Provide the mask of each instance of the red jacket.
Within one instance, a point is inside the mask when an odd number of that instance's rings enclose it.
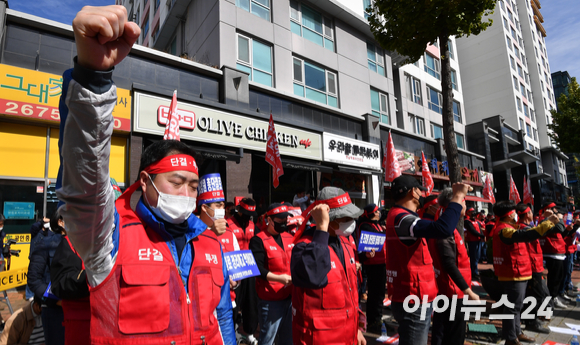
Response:
[[[201,344],[223,344],[218,322],[214,314],[220,300],[220,290],[224,283],[221,249],[214,232],[206,231],[191,241],[195,254],[188,280],[188,292],[187,294],[169,248],[160,235],[150,228],[145,228],[133,211],[120,215],[119,249],[114,267],[108,277],[99,285],[91,289],[91,344],[105,345],[172,344],[178,345]],[[118,207],[120,214],[126,211]]]
[[[328,283],[324,288],[314,289],[301,288],[294,286],[292,294],[293,320],[292,324],[293,332],[293,344],[315,345],[356,344],[358,331],[358,299],[356,269],[355,253],[348,239],[339,236],[344,256],[346,268],[342,264],[333,249],[329,247],[331,268],[327,275]],[[312,237],[304,236],[298,241],[308,243],[312,242]]]
[[[239,244],[240,250],[249,250],[249,243],[250,239],[254,236],[254,231],[255,227],[253,222],[251,220],[244,232],[240,225],[237,221],[235,217],[230,217],[227,221],[229,229],[233,232],[237,239]]]
[[[432,254],[439,294],[452,298],[454,294],[459,298],[463,298],[464,292],[458,288],[456,284],[452,280],[447,272],[443,270],[438,250],[436,244],[436,239],[429,239],[429,248]],[[470,261],[464,242],[456,228],[454,232],[454,237],[456,245],[456,265],[459,271],[468,285],[471,286],[471,276]]]
[[[500,234],[501,230],[507,228],[513,228],[509,224],[499,221],[493,231],[493,254],[495,275],[499,278],[508,278],[508,280],[513,280],[520,278],[531,277],[532,273],[532,267],[529,254],[525,243],[516,243],[509,245],[501,241]]]
[[[262,239],[266,256],[266,268],[274,274],[284,274],[291,275],[290,267],[291,257],[291,251],[294,246],[293,241],[293,236],[285,232],[280,235],[282,239],[283,247],[282,249],[267,230],[256,235]],[[256,288],[259,299],[273,301],[283,300],[289,297],[292,291],[292,287],[283,285],[282,283],[265,280],[257,276],[256,283]]]
[[[424,294],[428,296],[428,302],[430,302],[437,296],[437,288],[433,266],[433,261],[429,251],[426,239],[422,238],[418,239],[412,246],[407,246],[401,242],[395,230],[395,220],[396,216],[402,213],[408,213],[403,208],[395,207],[390,210],[386,222],[387,266],[387,284],[389,293],[392,293],[392,301],[397,302],[404,302],[405,298],[410,295],[417,295],[422,303]]]
[[[475,242],[480,241],[480,238],[479,238],[472,234],[468,231],[465,231],[465,241],[468,242]],[[465,221],[467,221],[471,223],[477,232],[482,232],[480,228],[479,222],[476,221],[469,218],[465,217]]]
[[[577,248],[574,238],[575,233],[574,232],[570,235],[565,237],[564,239],[566,246],[566,253],[568,254],[572,254],[576,252]]]
[[[566,244],[563,238],[562,239],[562,234],[558,232],[559,233],[554,233],[546,236],[540,239],[540,243],[542,248],[543,253],[548,254],[566,254]]]

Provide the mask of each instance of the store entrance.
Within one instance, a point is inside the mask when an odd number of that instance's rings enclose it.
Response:
[[[302,189],[311,195],[315,197],[318,184],[316,180],[317,172],[298,169],[284,168],[284,175],[280,176],[278,188],[274,188],[272,184],[271,166],[265,160],[264,156],[252,155],[251,190],[254,199],[258,206],[258,213],[265,212],[270,203],[279,202],[292,202],[297,189]]]

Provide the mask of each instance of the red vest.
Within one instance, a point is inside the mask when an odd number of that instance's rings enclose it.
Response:
[[[429,239],[429,248],[432,254],[437,284],[440,295],[444,295],[448,297],[455,295],[459,298],[463,298],[464,294],[452,280],[447,272],[443,270],[435,239]],[[454,232],[454,237],[456,245],[456,263],[455,263],[468,286],[471,286],[471,277],[470,260],[464,243],[457,229]]]
[[[468,242],[475,242],[480,241],[480,239],[474,235],[469,232],[470,231],[465,231],[464,236],[465,234],[465,241]],[[478,222],[469,218],[466,217],[465,220],[471,223],[477,232],[481,232],[480,227]]]
[[[540,245],[541,243],[543,253],[548,254],[566,254],[566,244],[563,238],[562,239],[562,234],[558,232],[559,233],[554,233],[546,236],[540,239]]]
[[[339,236],[344,256],[346,271],[333,249],[329,246],[331,269],[327,275],[328,283],[326,287],[317,289],[300,288],[293,285],[292,299],[293,315],[293,343],[304,345],[327,345],[342,344],[351,345],[357,343],[358,325],[358,298],[355,253],[347,238]],[[309,236],[304,236],[298,242],[310,243],[313,238]]]
[[[135,213],[128,208],[128,200],[132,193],[126,193],[117,200],[117,209],[120,215],[119,249],[114,267],[108,277],[98,286],[90,289],[91,311],[91,345],[148,344],[173,344],[178,345],[201,344],[224,344],[214,312],[220,301],[221,289],[224,283],[221,249],[214,232],[206,231],[192,240],[193,250],[195,254],[188,280],[188,292],[187,294],[170,250],[164,240],[153,230],[143,225]]]
[[[577,247],[574,240],[574,236],[575,234],[574,233],[564,238],[565,244],[566,242],[566,253],[569,254],[574,254],[577,249]]]
[[[543,253],[538,239],[531,242],[526,242],[527,249],[529,254],[533,273],[539,273],[544,271],[543,262]],[[520,223],[519,224],[520,229],[523,229],[529,226],[525,225],[527,224]]]
[[[240,226],[235,217],[232,217],[227,220],[229,229],[231,230],[236,237],[240,248],[240,250],[249,250],[249,243],[250,239],[254,236],[254,222],[250,221],[245,231]]]
[[[429,251],[426,239],[420,237],[413,245],[409,246],[402,243],[395,231],[395,219],[398,214],[410,214],[405,209],[395,206],[390,210],[386,221],[387,265],[387,283],[389,293],[392,293],[392,301],[397,302],[404,302],[405,298],[410,295],[417,295],[422,303],[424,294],[428,296],[428,302],[430,302],[437,296],[437,288],[433,266],[433,261]]]
[[[222,250],[225,253],[231,252],[235,250],[234,245],[234,235],[232,231],[228,228],[225,233],[219,236],[218,237]],[[230,295],[232,302],[234,302],[236,297],[236,295],[235,290],[231,289],[230,291]]]
[[[479,231],[483,234],[485,235],[485,224],[484,222],[479,220],[474,220],[478,223],[479,227]],[[486,239],[485,236],[478,239],[482,242],[485,242]]]
[[[493,231],[493,254],[495,275],[499,277],[508,278],[517,278],[528,277],[532,275],[532,268],[528,251],[525,243],[516,243],[509,245],[502,242],[500,238],[500,231],[506,228],[513,228],[509,224],[499,221]]]
[[[267,230],[256,235],[262,239],[266,256],[266,261],[265,265],[268,270],[274,274],[286,274],[291,275],[290,266],[292,248],[294,247],[293,240],[293,236],[286,232],[281,234],[282,241],[284,248],[281,248]],[[265,280],[257,276],[256,283],[256,288],[259,299],[273,301],[282,300],[288,298],[292,291],[292,287],[283,285],[282,283]]]
[[[386,264],[386,240],[383,245],[382,250],[379,252],[375,252],[375,256],[371,258],[367,258],[363,263],[363,265],[373,265]],[[381,233],[385,233],[385,229],[379,225],[374,223],[366,223],[372,226],[376,231]],[[360,225],[358,230],[359,236],[359,242],[360,240]]]

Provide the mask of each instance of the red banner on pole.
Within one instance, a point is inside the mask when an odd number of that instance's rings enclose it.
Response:
[[[394,145],[392,139],[391,133],[389,130],[389,135],[385,150],[383,162],[383,167],[385,170],[385,180],[391,182],[396,178],[401,175],[401,170],[397,159]]]
[[[270,114],[269,127],[267,137],[266,162],[272,166],[273,178],[273,184],[274,188],[277,188],[279,184],[279,177],[283,175],[284,173],[281,160],[275,128],[273,119],[272,114]]]
[[[482,193],[483,195],[490,203],[495,204],[496,202],[491,181],[491,174],[487,174],[486,176],[485,174],[485,181],[484,188]]]
[[[529,204],[533,206],[533,197],[531,187],[531,183],[529,179],[530,178],[524,178],[524,201],[522,201],[526,204]]]
[[[179,122],[179,116],[177,113],[177,92],[175,89],[169,110],[168,119],[167,121],[163,140],[175,140],[180,141]]]
[[[512,177],[510,175],[510,190],[509,199],[513,201],[517,204],[521,202],[521,199],[518,191],[516,185],[515,187],[515,182],[514,182]]]
[[[425,192],[426,196],[430,195],[434,187],[434,182],[429,169],[428,164],[426,160],[423,151],[422,153],[422,183],[423,187],[427,188],[427,191]]]

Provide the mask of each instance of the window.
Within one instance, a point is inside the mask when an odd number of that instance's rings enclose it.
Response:
[[[458,102],[454,101],[453,102],[453,111],[454,121],[460,123],[462,123],[461,110],[460,104]]]
[[[147,37],[149,28],[149,15],[148,13],[144,20],[143,25],[143,39],[145,39]]]
[[[537,131],[534,127],[533,132],[533,137],[536,142],[537,140]]]
[[[510,57],[510,62],[511,68],[515,71],[516,71],[515,62],[514,58],[511,55]]]
[[[249,73],[249,80],[272,87],[273,86],[272,63],[272,47],[248,37],[238,34],[238,43],[237,68],[248,73]]]
[[[511,40],[509,37],[509,36],[506,35],[506,40],[508,49],[513,50]]]
[[[519,123],[520,129],[523,129],[524,127],[524,123],[523,119],[519,118]]]
[[[454,90],[458,90],[458,88],[457,75],[455,70],[451,69],[451,77],[452,87]]]
[[[428,86],[427,85],[428,105],[429,109],[430,109],[440,114],[442,114],[442,97],[441,93],[440,93],[434,89]]]
[[[433,138],[436,139],[443,138],[443,129],[441,126],[431,123],[431,133]]]
[[[368,65],[369,69],[385,77],[384,58],[382,49],[378,48],[373,44],[367,42],[367,53]]]
[[[372,114],[376,115],[381,120],[379,121],[386,124],[390,124],[389,118],[388,105],[388,96],[378,91],[371,89],[371,102]]]
[[[526,90],[524,85],[520,83],[520,92],[521,90],[522,97],[526,97]]]
[[[135,24],[136,22],[139,26],[140,24],[140,9],[138,6],[137,9],[135,17]]]
[[[449,55],[451,59],[454,59],[454,55],[453,44],[451,40],[448,40],[448,47]]]
[[[509,29],[509,27],[507,19],[504,17],[503,16],[504,27],[505,29]]]
[[[303,97],[305,97],[314,101],[330,105],[334,107],[338,107],[338,102],[336,74],[303,60],[297,58],[293,58],[294,92],[294,94]]]
[[[502,0],[499,0],[500,6],[503,11],[505,11],[505,9],[504,4]]]
[[[517,40],[516,33],[513,27],[509,28],[511,29],[511,35],[515,42]]]
[[[371,6],[371,0],[363,0],[363,4],[364,16],[366,20],[368,20],[370,16],[371,12],[368,11],[368,10]]]
[[[154,0],[154,13],[156,13],[160,6],[160,0]]]
[[[531,126],[528,124],[526,124],[526,135],[531,138],[532,136],[531,130]]]
[[[535,124],[536,120],[536,115],[534,110],[530,110],[531,119]]]
[[[407,99],[411,100],[416,103],[418,104],[422,104],[421,91],[421,85],[420,80],[414,78],[407,74],[405,74],[406,92]]]
[[[517,64],[517,67],[518,75],[523,78],[524,77],[523,72],[521,65]]]
[[[518,84],[518,79],[514,76],[513,75],[513,79],[514,87],[517,91],[518,90],[518,86],[519,82]]]
[[[331,20],[318,12],[305,5],[301,4],[293,0],[289,2],[291,9],[290,13],[291,31],[296,34],[332,51],[334,51],[334,43],[332,25]]]
[[[425,63],[424,70],[434,77],[438,79],[440,79],[440,61],[434,57],[426,53],[425,53],[424,57],[425,59]]]
[[[516,101],[518,110],[521,111],[522,111],[522,106],[521,99],[518,97],[516,97]]]
[[[524,114],[527,118],[531,117],[529,115],[529,109],[528,105],[524,104],[523,106],[524,110]]]
[[[508,8],[507,13],[508,11],[508,18],[511,19],[509,20],[513,22],[513,17],[512,13]]]
[[[515,46],[515,43],[514,46],[514,51],[517,58],[520,58],[520,52],[518,48],[518,47]]]
[[[460,134],[456,133],[455,132],[456,139],[456,143],[458,148],[463,149],[465,149],[464,142],[464,136]]]
[[[253,14],[265,20],[270,21],[270,0],[236,0],[236,6]]]
[[[421,118],[417,116],[413,115],[409,113],[409,118],[410,124],[413,129],[413,133],[420,135],[425,135],[425,124],[424,119]]]

